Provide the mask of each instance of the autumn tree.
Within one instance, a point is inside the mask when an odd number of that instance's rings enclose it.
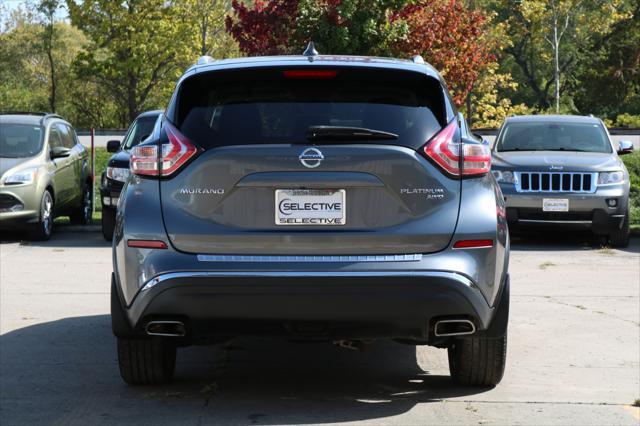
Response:
[[[409,57],[415,54],[421,54],[445,75],[453,90],[455,103],[461,105],[486,64],[492,59],[491,44],[484,38],[486,19],[481,12],[468,9],[460,0],[424,0],[420,1],[394,0],[367,1],[361,0],[273,0],[269,1],[256,1],[252,7],[236,1],[232,2],[233,14],[227,20],[227,28],[238,42],[242,51],[249,55],[282,54],[299,54],[307,41],[313,40],[322,53]]]

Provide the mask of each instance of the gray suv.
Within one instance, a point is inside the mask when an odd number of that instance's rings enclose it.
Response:
[[[505,368],[509,301],[508,255],[509,241],[503,197],[490,171],[490,149],[463,129],[440,74],[420,59],[404,60],[311,54],[307,56],[248,58],[202,62],[183,74],[163,117],[148,140],[131,149],[131,174],[120,195],[114,236],[111,314],[122,378],[130,384],[157,384],[172,379],[178,346],[213,343],[239,335],[278,336],[294,340],[323,340],[350,347],[386,337],[407,344],[448,348],[452,380],[463,385],[495,386],[501,379]]]
[[[553,227],[562,229],[575,228],[591,229],[596,234],[606,236],[613,247],[626,247],[629,242],[629,198],[630,184],[628,172],[619,156],[630,152],[634,149],[630,141],[614,145],[603,122],[599,118],[582,116],[542,115],[510,117],[503,124],[494,145],[492,171],[502,190],[506,201],[508,221],[511,227]]]

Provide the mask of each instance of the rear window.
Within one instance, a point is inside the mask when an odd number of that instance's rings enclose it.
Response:
[[[29,157],[37,155],[41,151],[43,142],[43,128],[37,125],[0,123],[0,157],[11,158]]]
[[[158,116],[154,115],[150,116],[146,116],[138,118],[134,122],[131,126],[125,138],[123,146],[125,150],[128,150],[139,144],[143,138],[145,138],[151,134]]]
[[[586,123],[548,122],[525,122],[507,123],[502,131],[497,144],[497,151],[501,152],[510,151],[569,151],[590,152],[611,153],[612,149],[603,127],[597,123]]]
[[[204,73],[185,80],[178,95],[175,121],[183,134],[205,148],[233,145],[252,144],[307,143],[306,135],[309,127],[325,125],[334,126],[359,127],[393,133],[399,135],[398,140],[360,141],[364,143],[396,144],[417,149],[439,131],[446,122],[445,98],[443,88],[437,80],[418,73],[382,70],[338,69],[334,78],[286,78],[283,69],[268,68]],[[345,143],[359,143],[352,140]]]

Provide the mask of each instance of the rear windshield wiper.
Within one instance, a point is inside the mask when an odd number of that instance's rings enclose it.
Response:
[[[307,139],[310,140],[335,141],[352,140],[393,140],[398,139],[398,135],[393,133],[378,130],[356,127],[334,126],[324,126],[309,126],[307,133]]]

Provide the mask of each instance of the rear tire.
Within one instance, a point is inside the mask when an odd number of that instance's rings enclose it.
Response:
[[[53,215],[54,203],[53,198],[49,190],[45,190],[41,199],[39,217],[38,222],[32,225],[32,229],[30,231],[30,235],[31,239],[39,241],[45,241],[50,239],[53,231]]]
[[[112,241],[115,227],[115,210],[109,209],[104,209],[103,207],[101,223],[101,228],[103,236],[106,241]]]
[[[176,345],[162,338],[117,338],[118,360],[120,373],[123,380],[127,383],[133,385],[156,385],[168,383],[172,380],[175,368],[176,356]]]
[[[87,182],[83,188],[81,204],[78,208],[74,210],[70,216],[70,221],[75,224],[86,225],[91,222],[92,206],[92,199],[91,186]]]
[[[624,218],[622,226],[620,229],[618,229],[609,235],[609,243],[611,247],[622,248],[626,248],[629,244],[630,228],[629,217],[629,213],[627,212]]]
[[[450,374],[454,383],[466,386],[496,386],[501,380],[504,373],[506,362],[507,336],[505,335],[498,338],[466,338],[456,339],[453,344],[448,350]]]

